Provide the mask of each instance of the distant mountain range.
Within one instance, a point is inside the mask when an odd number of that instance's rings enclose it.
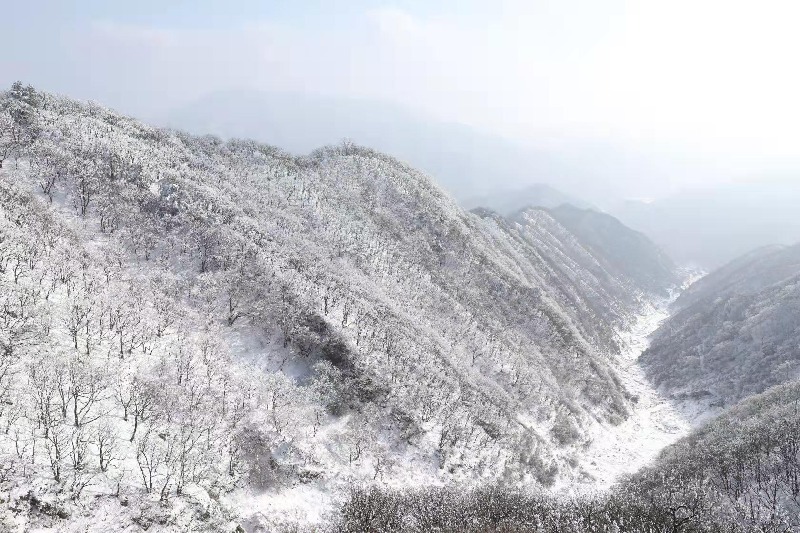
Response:
[[[680,265],[693,264],[711,271],[756,248],[774,244],[790,245],[800,240],[800,217],[797,212],[800,201],[800,179],[793,180],[730,184],[702,190],[688,190],[673,196],[651,202],[629,201],[609,212],[626,224],[648,235]]]
[[[524,147],[501,137],[482,133],[466,125],[441,121],[397,105],[379,101],[320,96],[311,94],[249,91],[216,92],[156,121],[161,125],[178,128],[195,134],[214,134],[226,138],[234,137],[254,139],[272,144],[297,154],[305,154],[320,146],[338,143],[345,139],[380,150],[407,162],[432,176],[436,182],[460,201],[496,188],[516,189],[537,180],[555,180],[569,173],[569,162],[553,154]]]

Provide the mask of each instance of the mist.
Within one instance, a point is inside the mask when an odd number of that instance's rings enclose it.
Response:
[[[9,23],[0,37],[3,47],[14,52],[0,56],[0,85],[9,86],[15,79],[78,98],[96,100],[150,123],[225,137],[252,137],[300,154],[345,138],[389,153],[425,171],[458,200],[468,204],[544,184],[597,209],[619,214],[685,261],[715,264],[739,251],[731,249],[712,261],[684,248],[644,209],[635,217],[627,215],[632,198],[675,205],[671,198],[713,198],[743,184],[758,190],[758,198],[796,198],[796,188],[774,185],[800,182],[799,75],[789,67],[800,40],[790,23],[798,13],[794,3],[683,2],[665,4],[619,1],[602,3],[576,0],[565,2],[442,3],[435,7],[416,2],[385,3],[364,1],[334,7],[320,1],[283,7],[243,1],[234,9],[222,9],[209,2],[146,3],[128,7],[90,1],[75,9],[58,2],[15,3],[4,8]],[[799,241],[791,210],[771,210],[771,230],[761,226],[748,246]],[[742,218],[739,208],[714,216],[721,228]]]

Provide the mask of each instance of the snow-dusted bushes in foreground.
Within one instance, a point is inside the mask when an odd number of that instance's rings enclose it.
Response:
[[[701,482],[718,496],[719,504],[715,510],[719,515],[728,517],[759,531],[795,531],[800,529],[800,383],[793,382],[775,387],[763,393],[747,398],[701,428],[662,452],[655,464],[639,472],[631,482],[642,491],[658,495],[668,494],[668,489]]]
[[[374,487],[353,489],[335,521],[329,526],[332,531],[358,533],[372,531],[472,533],[496,532],[567,533],[704,533],[743,532],[748,530],[722,519],[712,512],[715,502],[710,494],[696,487],[682,491],[682,498],[662,499],[651,494],[620,491],[610,495],[575,498],[530,493],[494,486],[471,489],[450,487],[412,489],[403,491]]]
[[[329,527],[336,531],[421,531],[464,532],[506,531],[531,532],[672,532],[732,532],[787,533],[800,529],[800,383],[793,382],[747,399],[662,452],[657,461],[617,484],[607,494],[578,498],[523,492],[495,485],[469,490],[456,486],[401,489],[372,486],[354,488]]]

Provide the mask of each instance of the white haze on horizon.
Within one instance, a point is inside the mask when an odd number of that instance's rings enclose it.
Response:
[[[0,81],[5,87],[16,79],[81,98],[92,98],[149,121],[212,93],[232,89],[292,92],[391,102],[440,121],[460,123],[538,151],[551,152],[576,161],[575,174],[557,179],[534,175],[530,181],[551,181],[573,193],[582,191],[608,205],[612,199],[665,197],[685,188],[701,188],[734,181],[796,179],[800,172],[800,70],[793,68],[800,38],[794,27],[800,16],[800,4],[784,1],[751,2],[714,0],[661,2],[624,0],[597,2],[591,0],[476,2],[445,1],[434,7],[415,1],[386,3],[361,0],[335,6],[314,1],[270,8],[251,0],[222,7],[206,2],[121,7],[93,1],[74,7],[51,1],[9,4],[5,10],[11,25],[0,37],[5,49],[15,51],[0,58]],[[604,170],[583,175],[581,167]]]

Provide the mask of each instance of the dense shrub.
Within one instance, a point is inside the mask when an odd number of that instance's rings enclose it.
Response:
[[[487,532],[596,533],[642,533],[715,533],[749,531],[744,526],[740,526],[714,513],[714,495],[688,487],[678,491],[684,499],[678,500],[665,495],[671,491],[660,492],[664,487],[656,487],[654,491],[637,493],[621,488],[607,495],[579,497],[560,497],[542,493],[532,493],[494,485],[468,490],[457,487],[429,487],[403,491],[374,486],[353,488],[335,521],[329,525],[331,530],[356,533],[378,531],[481,533]]]

